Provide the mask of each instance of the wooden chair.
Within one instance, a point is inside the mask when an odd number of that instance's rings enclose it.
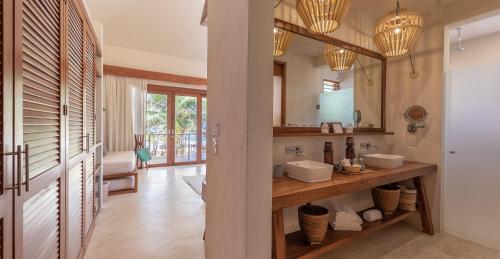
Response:
[[[134,151],[137,152],[137,150],[142,149],[143,149],[145,145],[145,141],[144,136],[143,134],[136,134],[134,135],[135,139],[135,146]],[[139,168],[143,168],[142,162],[141,162],[137,156],[136,160],[137,159],[136,163],[139,164],[140,161],[140,166]],[[148,171],[148,162],[145,162],[146,168]]]

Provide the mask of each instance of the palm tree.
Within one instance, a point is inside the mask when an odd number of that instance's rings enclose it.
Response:
[[[178,137],[175,138],[176,146],[185,147],[191,135],[196,134],[197,130],[197,98],[190,96],[175,96],[175,133]],[[167,127],[167,106],[167,96],[160,94],[147,94],[146,129],[146,133],[150,135],[150,144],[161,142],[161,144],[166,144],[164,143]],[[205,128],[206,124],[206,98],[202,98],[202,105],[202,127]],[[155,149],[156,145],[152,148]]]

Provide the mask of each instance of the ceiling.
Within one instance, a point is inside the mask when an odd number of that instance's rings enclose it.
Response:
[[[498,16],[494,16],[487,18],[483,19],[463,25],[462,28],[461,39],[466,40],[475,38],[500,31],[500,15],[496,15]],[[451,32],[450,37],[452,43],[458,42],[458,37],[456,29],[451,29],[450,32]]]
[[[207,28],[199,24],[205,0],[88,0],[84,0],[92,20],[103,22],[104,32],[104,45],[109,45],[157,53],[169,56],[207,62]]]
[[[381,18],[387,13],[395,9],[397,0],[352,0],[351,8],[349,12],[355,12],[364,16],[366,16],[374,20],[377,20]],[[443,7],[462,1],[460,0],[399,0],[401,8],[411,9],[412,10],[423,14],[431,12],[437,8]],[[295,7],[297,0],[284,0],[282,4],[288,5],[292,7]],[[277,4],[278,0],[274,0]]]

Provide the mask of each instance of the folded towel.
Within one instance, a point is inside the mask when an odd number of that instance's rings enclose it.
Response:
[[[345,231],[362,231],[362,225],[363,221],[355,211],[351,208],[345,205],[337,203],[334,203],[331,210],[331,216],[329,221],[332,226],[334,230]]]
[[[361,224],[363,223],[363,221],[355,211],[351,208],[343,204],[335,203],[333,205],[332,212],[332,216],[334,221],[339,220],[346,220]]]
[[[341,231],[362,231],[362,227],[361,225],[351,226],[344,226],[334,225],[332,226],[334,230]]]

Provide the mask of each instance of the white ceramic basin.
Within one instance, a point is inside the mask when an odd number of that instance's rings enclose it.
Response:
[[[371,154],[365,156],[365,163],[369,166],[378,167],[376,168],[394,169],[402,166],[404,162],[404,156],[395,155],[383,154]]]
[[[330,180],[332,176],[333,169],[333,165],[323,163],[309,160],[302,160],[304,161],[286,162],[285,169],[289,177],[302,181],[309,182],[316,182]]]

